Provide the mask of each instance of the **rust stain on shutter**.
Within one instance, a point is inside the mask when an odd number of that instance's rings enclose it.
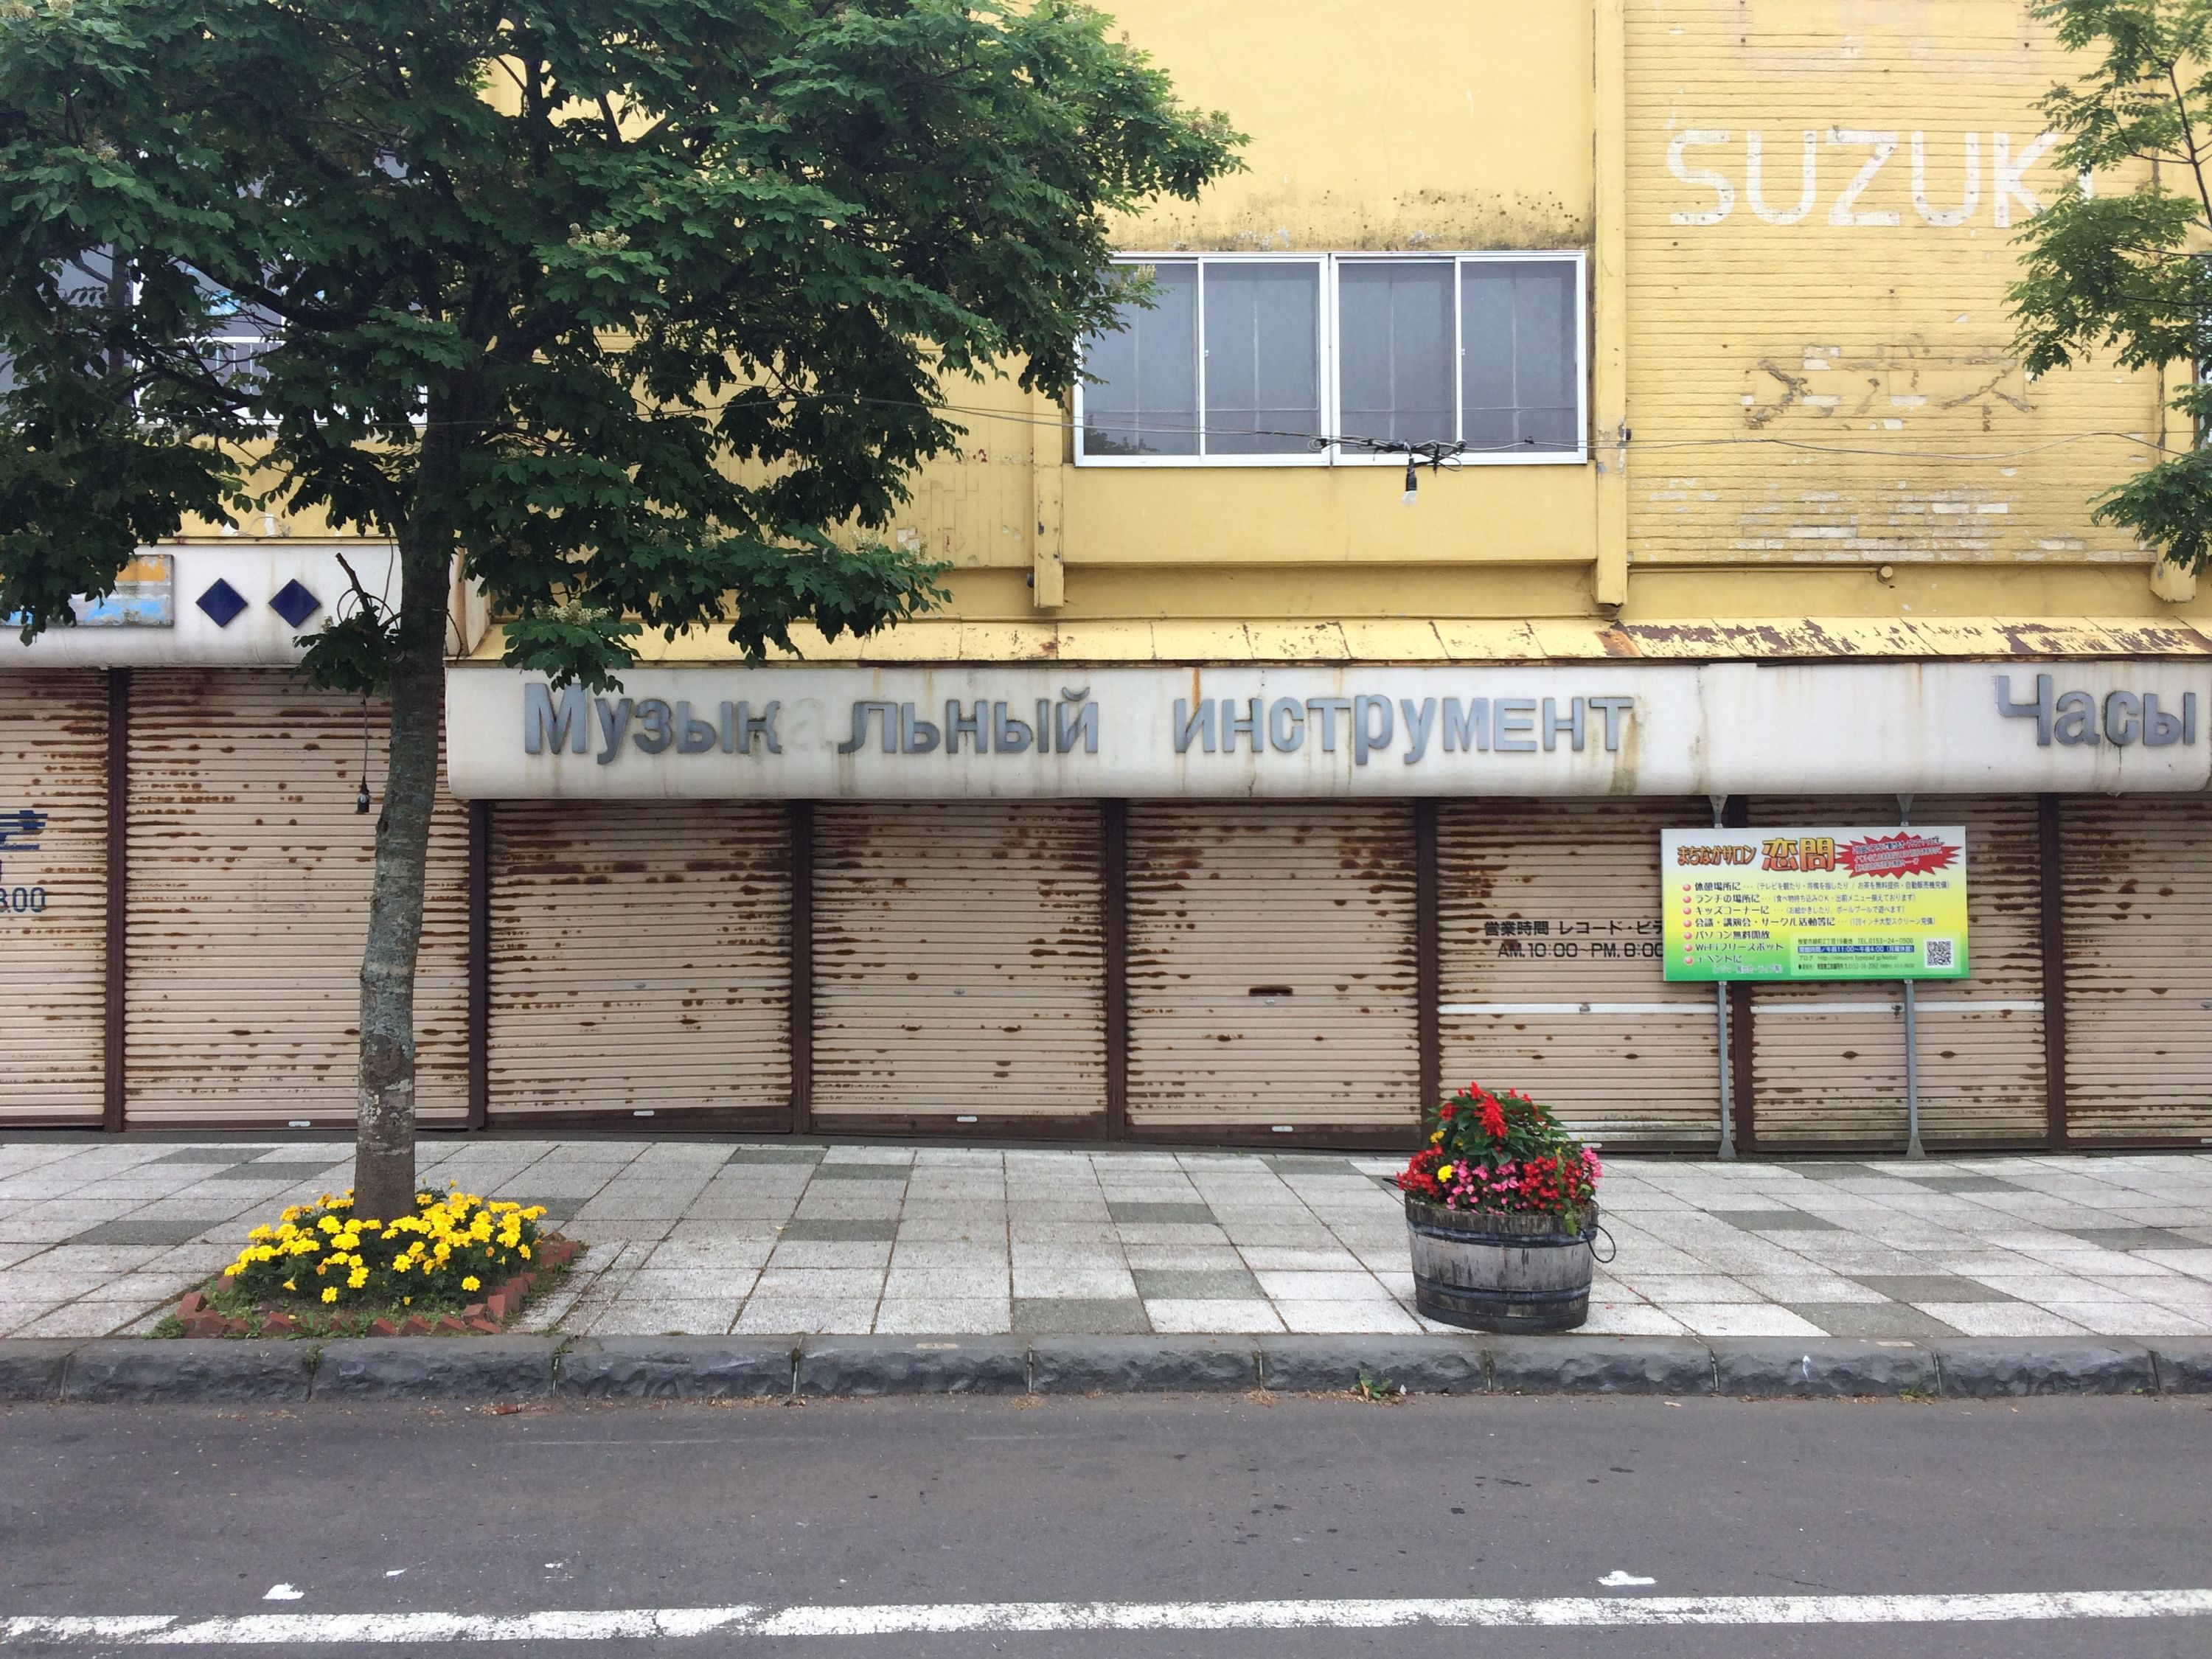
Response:
[[[815,812],[815,1112],[841,1116],[1072,1117],[1105,1110],[1102,842],[1095,802],[1019,803],[822,804]]]
[[[1519,1090],[1553,1108],[1577,1132],[1609,1141],[1711,1148],[1718,1135],[1717,1018],[1711,986],[1665,981],[1661,944],[1660,831],[1710,823],[1706,802],[1662,799],[1583,802],[1488,799],[1442,801],[1439,807],[1443,1080],[1447,1092],[1470,1080]]]
[[[790,872],[785,812],[777,803],[502,801],[492,819],[489,1117],[653,1111],[658,1120],[694,1109],[781,1111],[789,1097]]]
[[[2040,883],[2033,798],[1921,796],[1912,805],[1915,823],[1963,825],[1967,841],[1970,977],[1920,981],[1917,1024],[1923,1138],[1932,1145],[2037,1145],[2044,1133],[2044,1068],[2039,913]],[[1903,1146],[1907,1121],[1901,988],[1896,981],[1761,987],[1755,989],[1754,1064],[1758,1133],[1762,1146]],[[1752,823],[1759,825],[1893,825],[1899,817],[1894,796],[1753,799]]]
[[[102,1115],[104,1051],[106,690],[104,675],[95,671],[0,675],[0,1002],[8,1011],[0,1028],[0,1124],[98,1124]]]
[[[2202,1139],[2212,1137],[2212,817],[2201,797],[2069,797],[2062,803],[2066,946],[2069,1133],[2085,1139]]]
[[[359,963],[366,934],[376,815],[356,812],[362,725],[359,701],[306,688],[283,672],[139,671],[133,675],[131,716],[126,1113],[131,1125],[328,1123],[356,1115]],[[466,821],[461,804],[441,794],[433,821],[416,1000],[419,1114],[425,1121],[459,1121],[466,1114]],[[371,705],[370,787],[380,791],[386,772],[386,710]]]
[[[1418,1113],[1413,836],[1409,802],[1137,803],[1129,807],[1130,1121],[1136,1127],[1407,1126]]]

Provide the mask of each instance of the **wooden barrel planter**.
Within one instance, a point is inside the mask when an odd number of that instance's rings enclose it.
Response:
[[[1405,1200],[1419,1313],[1429,1319],[1461,1327],[1496,1332],[1547,1333],[1576,1328],[1586,1322],[1594,1269],[1593,1243],[1597,1236],[1597,1206],[1594,1202],[1580,1211],[1578,1231],[1566,1231],[1558,1216],[1478,1212],[1446,1209],[1408,1194]]]

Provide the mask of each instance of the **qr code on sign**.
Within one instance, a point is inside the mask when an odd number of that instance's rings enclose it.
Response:
[[[1954,939],[1948,938],[1931,939],[1923,940],[1923,958],[1925,966],[1929,969],[1948,969],[1954,965]]]

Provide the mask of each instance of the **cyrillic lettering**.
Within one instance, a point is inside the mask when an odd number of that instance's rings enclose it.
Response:
[[[1557,738],[1563,733],[1570,735],[1571,750],[1580,753],[1585,747],[1585,702],[1581,696],[1570,699],[1570,713],[1565,720],[1559,719],[1556,710],[1556,700],[1549,697],[1543,699],[1542,715],[1542,743],[1547,753],[1555,749]]]
[[[1499,752],[1535,752],[1537,745],[1534,734],[1537,704],[1534,699],[1498,699],[1493,704],[1493,748]]]
[[[1425,698],[1417,705],[1411,698],[1401,698],[1400,703],[1407,738],[1407,751],[1402,758],[1406,765],[1417,764],[1425,755],[1432,735],[1437,716],[1437,698]]]
[[[667,702],[657,698],[642,700],[636,704],[635,715],[642,729],[633,734],[632,741],[640,750],[649,754],[657,754],[666,750],[673,743],[675,736],[673,711]]]
[[[1279,698],[1272,704],[1268,711],[1267,732],[1269,744],[1278,752],[1293,752],[1301,748],[1304,738],[1305,708],[1296,699]]]
[[[1489,717],[1491,706],[1487,698],[1472,698],[1463,705],[1459,698],[1449,697],[1443,700],[1443,743],[1445,752],[1486,750],[1490,748]]]
[[[945,746],[948,756],[958,753],[963,735],[969,738],[971,750],[978,753],[988,752],[990,745],[988,727],[988,704],[979,698],[971,704],[968,714],[963,717],[958,699],[948,699],[945,706]]]
[[[1356,765],[1365,766],[1370,753],[1378,749],[1387,750],[1393,738],[1394,723],[1391,700],[1386,696],[1362,695],[1355,697],[1352,727]]]
[[[2117,746],[2126,746],[2135,743],[2142,732],[2142,699],[2124,690],[2109,693],[2104,702],[2102,727],[2104,736]]]
[[[1009,717],[1009,704],[1004,702],[993,703],[993,718],[994,745],[999,753],[1017,754],[1027,751],[1034,743],[1034,732],[1026,722]]]
[[[1038,751],[1042,754],[1051,754],[1054,750],[1051,709],[1050,699],[1039,698],[1036,703],[1036,726]]]
[[[1188,700],[1177,698],[1173,708],[1176,729],[1175,748],[1177,754],[1188,752],[1194,738],[1198,739],[1204,752],[1213,753],[1216,749],[1215,706],[1212,698],[1199,698],[1195,712],[1192,712]]]
[[[719,734],[713,722],[696,720],[691,715],[691,704],[686,701],[676,704],[677,750],[681,755],[708,752],[718,745]]]
[[[2037,723],[2037,745],[2048,747],[2052,741],[2053,678],[2050,673],[2039,673],[2034,678],[2035,697],[2032,702],[2014,702],[2010,696],[2009,675],[1996,676],[1997,713],[2006,718],[2033,718]]]
[[[587,753],[589,720],[586,691],[580,684],[572,684],[563,690],[556,709],[548,684],[535,682],[525,687],[525,753],[561,752],[564,748],[577,754]]]
[[[2097,728],[2098,711],[2095,701],[2087,691],[2075,690],[2060,695],[2056,701],[2051,730],[2054,740],[2059,744],[2071,746],[2094,746],[2100,741]]]
[[[1064,701],[1056,707],[1054,716],[1056,752],[1066,754],[1073,752],[1079,738],[1085,753],[1095,755],[1098,750],[1098,703],[1089,701],[1076,701],[1087,696],[1088,687],[1077,693],[1062,692]]]
[[[2182,741],[2185,746],[2193,746],[2197,741],[2197,693],[2190,692],[2183,694]]]
[[[1240,733],[1246,738],[1248,748],[1254,753],[1261,752],[1264,745],[1263,724],[1260,700],[1255,698],[1242,704],[1237,700],[1224,698],[1220,700],[1221,749],[1224,753],[1235,753],[1237,739]],[[1234,711],[1241,705],[1246,711],[1241,714]]]
[[[915,704],[909,702],[899,704],[900,733],[899,751],[907,754],[933,753],[939,745],[940,734],[936,724],[917,719]]]
[[[1335,716],[1340,713],[1349,718],[1352,706],[1352,699],[1340,697],[1308,699],[1306,704],[1310,714],[1318,715],[1321,725],[1321,746],[1325,752],[1334,752],[1337,747]]]
[[[872,714],[879,718],[883,751],[887,754],[897,752],[895,705],[886,701],[858,701],[852,705],[850,737],[838,745],[836,752],[842,755],[855,753],[866,746],[868,719]]]
[[[2181,739],[2184,722],[2180,715],[2160,709],[2156,694],[2145,694],[2142,700],[2142,741],[2147,746],[2158,747],[2171,746]]]
[[[738,744],[740,750],[750,754],[755,735],[764,738],[767,752],[773,754],[781,754],[781,744],[775,724],[781,708],[781,700],[772,700],[766,704],[763,714],[757,717],[751,714],[748,704],[740,702],[737,708]]]
[[[611,764],[617,757],[633,710],[631,700],[623,697],[611,706],[605,698],[594,699],[595,710],[601,731],[603,747],[597,763],[601,765]]]
[[[1619,751],[1621,717],[1633,709],[1635,700],[1630,696],[1589,697],[1588,707],[1602,712],[1604,728],[1604,748],[1609,752]]]

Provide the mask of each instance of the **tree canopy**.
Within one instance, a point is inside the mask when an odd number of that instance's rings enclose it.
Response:
[[[2061,140],[2057,158],[2074,178],[2021,234],[2024,273],[2010,292],[2023,365],[2033,375],[2067,366],[2092,353],[2105,353],[2122,368],[2160,371],[2181,363],[2190,373],[2169,405],[2190,418],[2191,434],[2160,460],[2099,498],[2094,515],[2099,522],[2126,526],[2171,562],[2196,572],[2212,556],[2212,452],[2197,446],[2212,425],[2212,386],[2203,372],[2212,362],[2212,0],[2039,0],[2035,15],[2056,26],[2060,43],[2087,61],[2080,76],[2053,88],[2039,106]]]

